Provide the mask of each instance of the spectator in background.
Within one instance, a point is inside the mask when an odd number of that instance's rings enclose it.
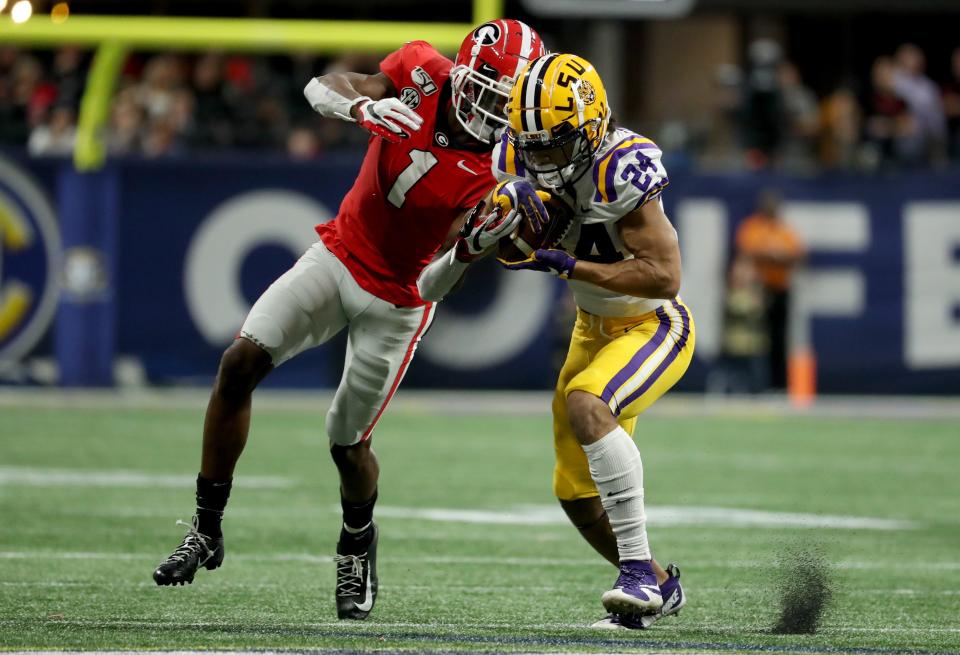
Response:
[[[273,75],[265,60],[247,56],[231,56],[226,62],[224,95],[231,108],[231,113],[234,123],[233,145],[244,148],[282,151],[286,145],[286,137],[289,126],[289,115],[283,103],[283,86],[279,78]]]
[[[34,128],[30,135],[27,146],[30,156],[70,156],[73,152],[76,139],[75,118],[74,108],[67,106],[57,106],[52,111],[48,122],[41,124]]]
[[[803,84],[799,71],[792,62],[785,61],[780,64],[778,71],[779,90],[781,98],[780,105],[782,114],[783,136],[781,163],[786,170],[792,172],[809,172],[815,164],[815,152],[816,138],[820,125],[820,120],[816,94]]]
[[[778,75],[778,68],[781,57],[780,45],[769,39],[756,39],[748,47],[749,69],[746,80],[744,137],[747,150],[747,166],[753,169],[767,168],[775,158],[781,144],[781,99]]]
[[[22,147],[27,141],[33,127],[42,122],[46,116],[46,112],[55,97],[50,91],[49,87],[43,85],[43,70],[39,61],[34,57],[11,48],[5,48],[2,60],[7,68],[0,83],[0,140],[5,143]]]
[[[152,158],[158,158],[168,156],[186,154],[183,142],[178,139],[177,127],[171,118],[163,118],[149,121],[142,143],[142,152],[145,157]]]
[[[755,265],[763,286],[766,298],[766,319],[769,337],[770,387],[778,390],[786,387],[788,309],[792,274],[804,257],[804,250],[799,235],[781,219],[779,194],[768,190],[761,193],[755,213],[742,221],[736,232],[736,255]]]
[[[821,104],[821,118],[819,152],[820,163],[826,168],[833,169],[852,170],[860,165],[859,159],[862,129],[862,116],[860,107],[852,90],[847,87],[842,87],[825,97]]]
[[[943,89],[943,102],[948,125],[949,147],[949,154],[955,160],[960,160],[960,46],[952,52],[950,75]]]
[[[56,103],[58,107],[69,107],[74,113],[78,111],[85,83],[86,75],[83,52],[75,46],[67,46],[57,50],[54,56],[51,76],[52,82],[56,88]]]
[[[29,129],[27,116],[29,103],[24,101],[22,89],[18,88],[18,77],[22,74],[21,63],[29,55],[24,55],[16,48],[9,46],[1,46],[0,51],[0,144],[9,145],[23,145],[29,135]]]
[[[767,388],[769,382],[768,363],[770,352],[770,341],[766,320],[766,299],[764,289],[753,262],[745,256],[735,255],[729,270],[724,305],[724,317],[720,358],[716,367],[710,374],[707,385],[709,391],[721,393],[759,393]]]
[[[142,81],[138,86],[138,102],[144,109],[150,121],[163,119],[168,116],[172,109],[176,89],[182,86],[183,78],[180,59],[176,56],[171,54],[154,55],[144,66]]]
[[[722,172],[739,171],[743,165],[743,155],[740,142],[737,138],[737,128],[744,123],[742,116],[743,110],[743,73],[737,65],[727,63],[717,65],[714,73],[712,92],[703,100],[709,104],[710,114],[702,137],[703,145],[699,163],[705,170]]]
[[[173,99],[168,118],[169,122],[176,133],[178,142],[185,148],[191,135],[196,133],[195,110],[195,96],[189,88],[178,88],[173,95]]]
[[[190,144],[196,148],[225,147],[233,143],[234,131],[230,108],[224,96],[224,57],[218,53],[207,53],[200,56],[193,69],[192,81],[195,97],[194,130],[190,135]]]
[[[877,166],[884,168],[894,165],[900,160],[900,141],[909,138],[916,128],[908,113],[906,104],[895,91],[893,79],[896,66],[890,57],[877,57],[872,66],[871,73],[872,91],[870,99],[869,117],[866,128],[867,137]]]
[[[144,128],[145,115],[142,109],[136,101],[135,96],[132,89],[126,89],[118,94],[111,111],[110,131],[108,142],[108,149],[111,155],[129,155],[141,151]]]
[[[946,136],[946,122],[940,92],[935,83],[925,75],[925,56],[919,48],[912,44],[904,44],[897,49],[891,81],[894,91],[905,103],[913,124],[913,129],[908,137],[901,140],[901,154],[906,163],[913,165],[937,164],[942,162]]]

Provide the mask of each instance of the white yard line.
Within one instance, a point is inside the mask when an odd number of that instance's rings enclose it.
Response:
[[[915,529],[917,524],[907,521],[860,517],[778,512],[731,508],[709,507],[667,506],[659,505],[646,508],[649,524],[665,527],[690,525],[720,527],[807,528],[856,529],[881,530],[885,531]],[[569,521],[560,508],[554,505],[529,505],[503,511],[433,508],[413,508],[382,506],[377,509],[378,517],[416,519],[431,521],[488,524],[531,525],[566,525]]]
[[[692,526],[707,526],[721,528],[780,528],[870,530],[890,531],[916,529],[917,523],[902,520],[719,507],[654,505],[647,508],[648,520],[659,527]],[[189,488],[196,482],[192,476],[149,473],[135,470],[93,470],[53,468],[0,466],[0,486],[155,488]],[[544,505],[523,505],[497,510],[454,508],[408,507],[382,505],[376,510],[379,518],[416,520],[447,523],[537,526],[568,524],[568,519],[556,504]],[[242,483],[245,489],[280,489],[298,485],[297,479],[275,476],[244,476]],[[339,514],[340,506],[330,506],[329,511]]]
[[[66,486],[89,487],[114,487],[137,488],[142,487],[191,488],[197,482],[194,476],[182,475],[156,474],[133,470],[94,470],[0,466],[0,486],[30,486],[47,487]],[[245,476],[243,484],[253,489],[280,489],[293,485],[293,480],[287,478],[270,476]]]
[[[820,396],[812,407],[800,408],[792,406],[787,398],[779,395],[719,397],[697,394],[672,392],[649,409],[648,415],[670,417],[720,417],[766,419],[787,416],[812,416],[836,418],[901,419],[960,419],[960,403],[956,397],[846,396]],[[51,409],[204,409],[209,393],[208,387],[165,389],[71,390],[4,387],[0,391],[0,407]],[[482,391],[401,389],[389,408],[392,413],[467,416],[485,415],[492,412],[498,415],[549,415],[552,391]],[[259,410],[287,410],[316,412],[319,419],[329,407],[333,396],[332,390],[303,391],[266,389],[258,391],[256,397]]]

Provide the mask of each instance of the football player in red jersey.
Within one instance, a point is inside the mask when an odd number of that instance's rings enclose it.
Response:
[[[230,490],[234,468],[248,437],[253,388],[277,365],[349,328],[343,375],[325,422],[331,453],[340,475],[343,524],[337,548],[336,604],[339,618],[366,619],[377,593],[376,555],[377,527],[372,519],[380,468],[369,437],[398,386],[434,313],[434,304],[420,299],[416,276],[443,246],[472,235],[457,236],[467,210],[475,207],[493,185],[491,151],[507,121],[502,110],[516,76],[527,62],[545,53],[540,37],[528,26],[515,20],[496,20],[477,27],[463,42],[454,64],[424,41],[411,41],[384,58],[378,74],[334,73],[310,80],[305,89],[306,100],[323,116],[354,122],[371,133],[363,164],[335,219],[316,227],[321,239],[265,291],[252,308],[236,340],[223,354],[205,417],[196,514],[183,542],[153,573],[159,585],[191,583],[197,568],[217,569],[225,557],[221,520]]]

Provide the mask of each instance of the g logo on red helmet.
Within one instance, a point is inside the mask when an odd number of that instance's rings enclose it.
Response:
[[[482,46],[488,46],[496,44],[501,39],[501,28],[495,23],[487,23],[477,28],[473,34],[473,40],[478,44]]]

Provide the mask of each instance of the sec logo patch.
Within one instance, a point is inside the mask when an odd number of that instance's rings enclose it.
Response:
[[[416,109],[421,102],[421,97],[419,92],[413,87],[404,87],[400,92],[399,99],[411,109]]]
[[[62,253],[60,234],[54,212],[41,188],[22,170],[7,160],[0,158],[0,370],[17,362],[30,352],[46,332],[54,316],[59,293],[59,272]]]

